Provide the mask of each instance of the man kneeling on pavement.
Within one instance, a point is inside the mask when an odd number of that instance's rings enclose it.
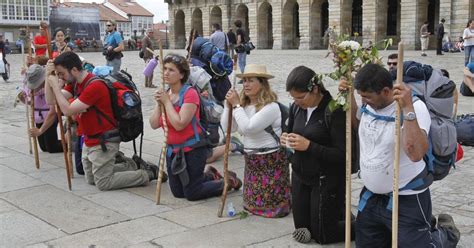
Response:
[[[114,126],[104,119],[98,112],[102,113],[115,122],[108,88],[102,81],[93,79],[94,75],[83,70],[82,63],[78,55],[72,52],[65,52],[54,59],[54,65],[49,61],[48,66],[48,83],[51,90],[62,112],[67,116],[79,114],[79,121],[84,133],[84,147],[82,153],[82,161],[84,168],[86,181],[92,185],[96,185],[98,189],[103,191],[144,185],[153,180],[157,179],[158,167],[142,160],[138,157],[130,158],[124,156],[119,150],[120,140],[118,136],[106,140],[103,148],[98,137],[115,130]],[[79,96],[70,104],[68,99]],[[54,69],[57,76],[50,75]],[[63,89],[63,83],[67,84]],[[51,93],[48,88],[47,92]]]

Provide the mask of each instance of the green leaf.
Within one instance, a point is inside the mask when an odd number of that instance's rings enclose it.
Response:
[[[245,211],[240,211],[242,212],[237,212],[239,213],[235,214],[241,216],[238,218],[243,219],[244,219],[248,217],[248,213]]]
[[[329,110],[332,112],[338,109],[339,107],[340,106],[336,104],[338,103],[333,99],[328,103]]]

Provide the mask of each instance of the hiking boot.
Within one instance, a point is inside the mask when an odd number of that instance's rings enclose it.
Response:
[[[212,180],[219,180],[223,178],[223,177],[215,167],[208,165],[204,173],[206,176],[207,177],[212,178]]]
[[[115,156],[115,164],[127,162],[126,161],[124,158],[124,153],[120,151],[119,150]],[[138,164],[137,165],[138,167]]]
[[[157,86],[152,84],[152,85],[149,86],[149,88],[157,88]]]
[[[441,228],[441,227],[446,229],[448,232],[448,238],[449,240],[450,236],[455,236],[451,238],[455,239],[451,241],[454,243],[452,244],[457,244],[457,243],[460,239],[460,232],[456,226],[455,225],[453,218],[448,214],[439,214],[438,217],[438,227]],[[453,235],[449,235],[450,232]]]
[[[236,137],[232,136],[231,139],[231,147],[232,145],[231,151],[232,153],[239,152],[240,154],[244,154],[244,146],[242,142]]]
[[[228,175],[229,180],[228,189],[229,190],[231,189],[238,190],[242,187],[242,182],[237,176],[235,172],[229,170],[228,173],[229,177]]]
[[[310,242],[311,238],[311,234],[307,228],[299,228],[295,230],[292,235],[295,240],[296,241],[302,243],[306,243]]]
[[[132,159],[137,165],[138,169],[142,169],[148,172],[148,173],[150,177],[150,181],[158,179],[158,177],[159,167],[150,162],[147,162],[140,158],[138,155],[134,154],[132,157]],[[163,175],[162,182],[166,182],[168,179],[168,175],[163,170]]]

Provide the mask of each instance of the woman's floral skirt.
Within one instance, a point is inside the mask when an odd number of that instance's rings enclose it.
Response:
[[[291,207],[291,195],[289,175],[289,163],[283,150],[279,150],[274,152],[266,154],[245,154],[244,186],[243,190],[244,208],[253,214],[271,218],[279,217],[283,217],[289,214]]]

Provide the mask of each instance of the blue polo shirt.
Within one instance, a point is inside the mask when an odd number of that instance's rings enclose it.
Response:
[[[106,42],[106,47],[111,46],[114,48],[118,47],[119,45],[123,40],[119,32],[115,31],[114,31],[107,36],[105,40]]]

